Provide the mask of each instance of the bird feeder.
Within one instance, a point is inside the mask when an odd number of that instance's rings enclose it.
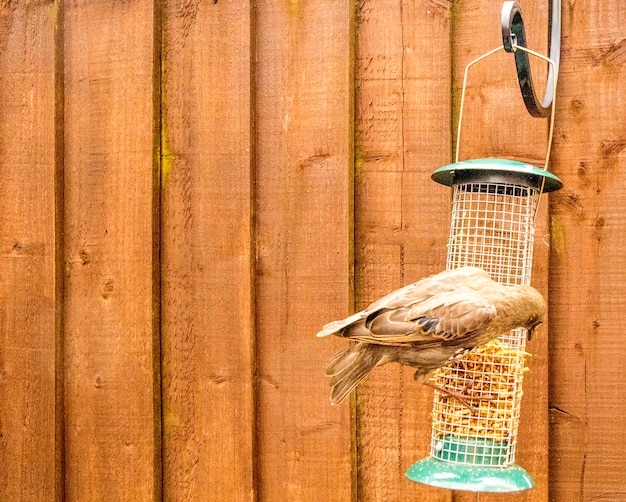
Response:
[[[508,285],[529,285],[531,280],[535,219],[541,194],[560,189],[563,183],[555,176],[547,171],[554,119],[553,97],[555,93],[560,33],[560,2],[552,7],[553,26],[551,55],[556,61],[544,57],[525,48],[525,38],[519,5],[514,2],[505,2],[503,9],[503,45],[472,61],[466,68],[460,109],[455,163],[439,169],[432,174],[433,181],[452,187],[452,210],[447,259],[447,269],[465,266],[478,266],[489,272],[494,280]],[[530,475],[515,463],[515,457],[525,361],[526,329],[516,329],[485,346],[475,350],[434,373],[435,386],[469,396],[470,407],[440,390],[435,390],[430,456],[412,465],[405,475],[413,481],[450,489],[490,492],[513,492],[531,488],[535,485]],[[551,118],[546,162],[543,168],[511,160],[489,158],[458,161],[462,115],[468,71],[471,66],[503,48],[515,54],[523,97],[529,111],[534,116]],[[543,104],[537,102],[528,69],[527,53],[537,56],[550,63],[548,87]],[[526,59],[520,66],[518,53],[523,53]],[[526,70],[523,83],[520,70]]]

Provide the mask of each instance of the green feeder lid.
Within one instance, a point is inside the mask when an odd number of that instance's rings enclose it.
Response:
[[[444,461],[429,457],[414,463],[406,472],[406,477],[412,481],[437,487],[455,490],[462,490],[476,492],[507,493],[527,490],[535,486],[533,479],[524,469],[516,465],[512,465],[504,468],[498,467],[475,466]]]
[[[507,183],[541,188],[543,182],[543,192],[551,192],[562,188],[563,184],[558,177],[546,170],[526,163],[505,159],[485,158],[483,159],[474,159],[457,162],[437,169],[431,176],[434,181],[447,186],[464,183]]]

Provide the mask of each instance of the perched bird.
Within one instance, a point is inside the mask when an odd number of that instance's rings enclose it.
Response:
[[[342,320],[330,322],[316,336],[336,335],[359,343],[336,354],[328,365],[327,374],[331,379],[331,403],[338,404],[377,366],[393,362],[417,368],[414,379],[427,383],[425,377],[429,372],[445,365],[475,348],[515,328],[527,328],[529,337],[546,312],[546,302],[540,293],[531,286],[500,284],[492,280],[487,272],[477,267],[464,267],[442,272],[399,289],[374,302],[365,309]]]

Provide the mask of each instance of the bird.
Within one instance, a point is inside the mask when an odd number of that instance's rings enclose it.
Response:
[[[431,371],[449,364],[472,350],[516,328],[527,328],[529,340],[537,326],[541,323],[547,309],[545,299],[534,287],[527,285],[504,285],[493,280],[488,272],[478,267],[467,266],[441,272],[398,289],[370,304],[367,308],[343,319],[328,323],[317,333],[317,337],[335,335],[357,343],[335,354],[329,362],[326,373],[331,379],[331,404],[339,404],[378,366],[394,362],[417,369],[413,378],[419,382],[439,388],[425,378]],[[465,402],[462,394],[439,389]]]

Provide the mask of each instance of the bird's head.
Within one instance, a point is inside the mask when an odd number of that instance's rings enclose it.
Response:
[[[535,330],[542,322],[547,309],[547,304],[541,293],[531,286],[524,287],[524,310],[526,318],[522,326],[528,330],[527,339],[531,340]]]

